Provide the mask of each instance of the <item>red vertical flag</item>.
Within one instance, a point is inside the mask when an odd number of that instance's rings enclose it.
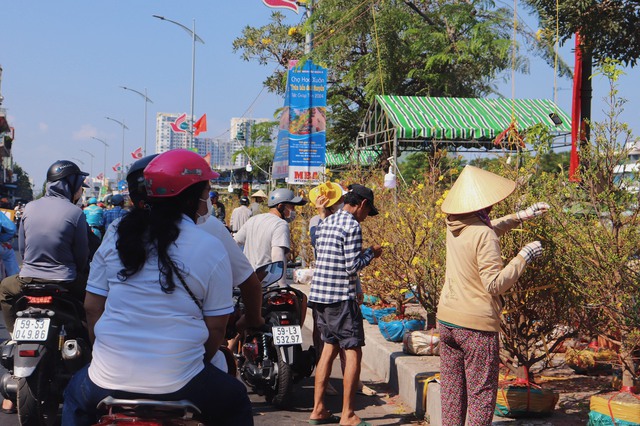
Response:
[[[208,131],[207,130],[207,125],[206,114],[202,114],[204,115],[194,123],[194,130],[195,128],[194,136],[198,136],[200,133]]]
[[[203,158],[209,165],[210,167],[211,165],[211,153],[207,153]]]
[[[580,48],[580,38],[579,33],[576,33],[575,50],[575,56],[574,79],[573,85],[572,108],[571,145],[572,144],[570,157],[569,178],[570,181],[574,182],[579,180],[575,175],[577,171],[579,164],[578,145],[581,138],[581,93],[582,71],[582,56]]]

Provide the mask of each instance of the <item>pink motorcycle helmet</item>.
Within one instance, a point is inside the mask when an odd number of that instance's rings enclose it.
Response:
[[[145,181],[145,185],[148,196],[154,198],[166,198],[175,196],[179,194],[184,190],[194,184],[200,182],[218,178],[219,174],[213,171],[208,163],[198,154],[189,150],[183,149],[176,149],[162,153],[155,158],[148,164],[143,173]]]

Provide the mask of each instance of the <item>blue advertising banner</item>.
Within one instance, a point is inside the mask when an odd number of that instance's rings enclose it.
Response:
[[[287,177],[289,184],[313,184],[319,182],[325,171],[326,133],[326,104],[327,70],[308,61],[301,66],[290,67],[288,73],[284,107],[281,116],[273,169],[273,177],[277,179]]]

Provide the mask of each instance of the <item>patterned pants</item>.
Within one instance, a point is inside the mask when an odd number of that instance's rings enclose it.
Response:
[[[463,328],[450,328],[440,323],[441,353],[441,378],[442,426],[463,426],[468,413],[467,426],[491,426],[496,402],[498,384],[499,362],[499,341],[497,332],[480,331]]]

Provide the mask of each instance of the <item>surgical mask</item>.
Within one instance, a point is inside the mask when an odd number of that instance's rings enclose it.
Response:
[[[196,213],[198,216],[196,220],[196,224],[201,225],[199,224],[204,224],[211,215],[212,209],[213,207],[212,202],[210,198],[205,199],[199,199],[199,201],[205,201],[207,206],[207,212],[203,215],[198,214],[200,213]]]
[[[293,222],[295,220],[296,216],[296,212],[293,210],[289,212],[289,216],[284,218],[285,221],[289,223]]]

